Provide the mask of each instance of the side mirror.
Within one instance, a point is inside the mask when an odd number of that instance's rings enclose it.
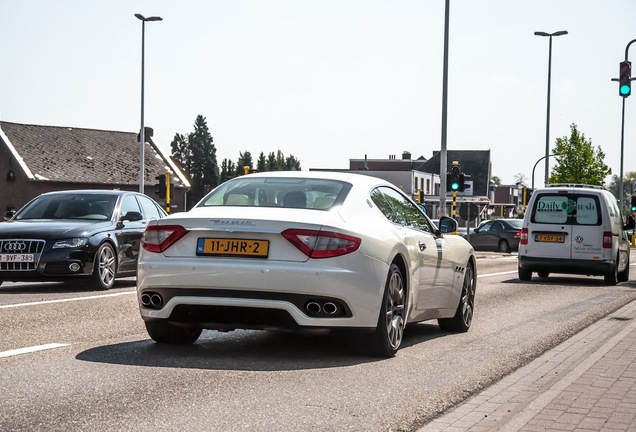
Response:
[[[442,216],[439,221],[439,228],[442,233],[449,233],[456,232],[457,230],[458,224],[456,220],[452,218],[446,216]]]
[[[13,211],[6,211],[4,214],[4,220],[7,221],[11,219],[15,215],[16,211],[12,210]]]
[[[121,216],[120,221],[126,221],[124,220],[133,221],[138,221],[143,219],[142,213],[134,211],[131,211]]]

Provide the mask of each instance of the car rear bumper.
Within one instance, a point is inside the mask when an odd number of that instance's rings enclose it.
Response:
[[[616,265],[615,260],[600,260],[596,261],[588,260],[560,259],[535,257],[519,256],[518,263],[520,269],[536,272],[543,271],[547,272],[560,273],[590,275],[602,275],[611,274],[614,270]]]
[[[137,291],[141,316],[145,321],[166,320],[184,325],[192,324],[211,329],[254,328],[376,328],[388,269],[385,263],[367,258],[358,259],[358,271],[328,265],[330,260],[322,260],[317,264],[291,262],[267,263],[260,266],[258,261],[224,261],[223,266],[206,263],[200,259],[190,259],[146,261],[138,266]],[[150,295],[157,294],[162,298],[160,307],[150,304],[144,294]],[[334,259],[331,264],[339,262]]]

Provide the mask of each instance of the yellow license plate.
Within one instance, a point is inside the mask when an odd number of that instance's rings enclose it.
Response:
[[[565,241],[565,235],[559,234],[536,234],[535,237],[535,241],[540,242],[547,242],[564,243]]]
[[[265,240],[239,239],[215,238],[199,238],[197,245],[197,255],[226,256],[252,257],[265,258],[268,256],[269,242]]]

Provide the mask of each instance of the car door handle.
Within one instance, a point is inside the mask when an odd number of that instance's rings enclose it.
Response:
[[[426,244],[422,242],[418,242],[418,244],[420,251],[424,251],[426,248]]]

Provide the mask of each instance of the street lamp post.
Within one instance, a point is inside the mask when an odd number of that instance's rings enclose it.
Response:
[[[536,161],[533,167],[532,174],[532,192],[534,192],[535,184],[534,177],[535,179],[535,171],[536,167],[540,161],[547,158],[546,156],[543,156]],[[553,154],[549,154],[548,157],[553,156],[554,156]]]
[[[550,143],[549,139],[550,131],[550,105],[551,83],[551,69],[552,47],[552,36],[559,36],[568,34],[568,31],[559,31],[552,33],[548,33],[539,31],[535,31],[534,35],[540,36],[549,37],[549,50],[548,73],[547,100],[547,108],[546,131],[546,139],[545,162],[545,186],[549,185],[548,184],[549,170],[549,159],[548,161]]]
[[[142,22],[142,44],[141,67],[141,124],[139,137],[140,141],[140,162],[139,185],[139,192],[144,194],[144,184],[145,172],[144,163],[145,153],[144,155],[145,139],[144,114],[144,68],[145,46],[145,23],[149,21],[162,21],[162,18],[158,16],[145,17],[138,13],[134,15]]]

